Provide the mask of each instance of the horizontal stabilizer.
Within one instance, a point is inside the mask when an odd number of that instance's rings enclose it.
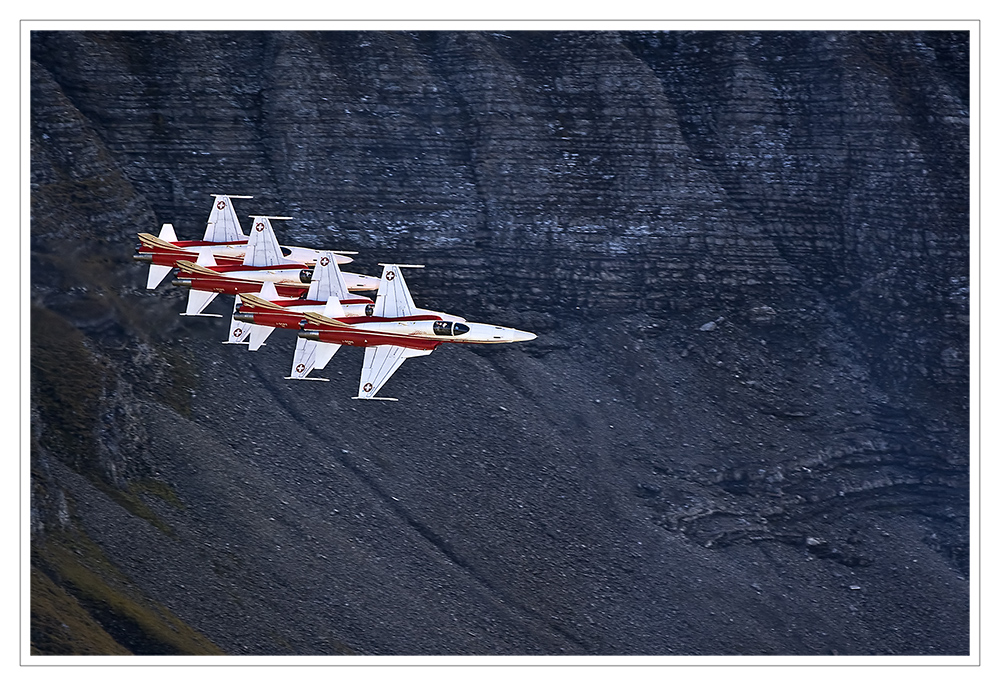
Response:
[[[258,294],[260,298],[270,301],[274,301],[279,299],[279,295],[276,289],[274,282],[266,281],[262,287]]]
[[[305,341],[314,343],[316,347],[315,360],[315,369],[324,369],[336,352],[340,349],[341,345],[317,341]]]
[[[172,224],[168,223],[164,223],[161,228],[158,238],[164,241],[174,243],[178,240]]]
[[[250,337],[249,350],[256,351],[265,344],[265,341],[275,329],[274,327],[250,324]]]
[[[151,264],[149,270],[146,287],[148,289],[155,289],[170,272],[172,268],[172,266]]]
[[[189,295],[186,309],[183,315],[190,316],[201,315],[202,311],[211,303],[218,294],[214,292],[191,289]],[[222,316],[220,315],[208,315],[211,316]]]
[[[209,251],[199,251],[196,263],[201,266],[206,267],[213,267],[218,266],[213,254]]]

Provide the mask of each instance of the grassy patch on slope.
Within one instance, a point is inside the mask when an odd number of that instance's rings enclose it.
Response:
[[[189,626],[161,604],[148,598],[106,557],[101,549],[83,533],[77,530],[72,533],[49,534],[42,543],[33,545],[31,591],[32,629],[32,653],[40,654],[223,655],[223,651],[203,635]]]

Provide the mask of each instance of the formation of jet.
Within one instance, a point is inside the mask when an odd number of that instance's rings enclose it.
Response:
[[[245,345],[257,351],[275,328],[290,329],[298,334],[288,380],[329,380],[308,375],[314,370],[322,370],[343,344],[366,348],[356,400],[398,400],[376,395],[407,358],[430,354],[438,345],[447,342],[470,344],[512,343],[533,340],[536,334],[505,327],[467,321],[461,317],[416,307],[400,270],[424,265],[385,264],[380,278],[341,271],[340,265],[350,263],[354,252],[279,246],[270,220],[291,218],[253,215],[250,236],[244,234],[231,200],[250,196],[215,195],[203,241],[178,241],[171,224],[163,224],[159,237],[140,232],[135,260],[150,263],[147,288],[155,289],[172,269],[178,270],[172,284],[190,289],[184,316],[222,316],[203,312],[219,293],[235,296],[227,343]],[[376,290],[375,300],[357,293]]]

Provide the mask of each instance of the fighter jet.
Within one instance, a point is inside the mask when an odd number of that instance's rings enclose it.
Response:
[[[146,289],[155,289],[179,260],[204,263],[209,255],[219,264],[230,265],[243,263],[249,238],[243,231],[232,203],[232,199],[248,199],[254,196],[214,194],[212,206],[203,239],[199,241],[178,241],[173,225],[169,223],[163,224],[158,237],[148,233],[138,233],[140,244],[136,246],[137,254],[133,256],[133,260],[150,263]],[[280,254],[290,261],[309,264],[315,262],[320,251],[298,246],[279,246]],[[331,251],[338,263],[345,264],[353,261],[348,255],[357,253],[351,251]]]
[[[373,313],[374,305],[370,298],[350,293],[346,282],[331,252],[320,252],[308,290],[302,297],[290,298],[279,295],[273,282],[266,282],[256,296],[290,312],[323,312],[327,310],[328,302],[332,299],[339,303],[344,313],[351,316],[365,316]],[[258,350],[274,329],[271,324],[265,323],[266,317],[261,316],[260,323],[255,323],[254,315],[243,312],[243,300],[238,293],[235,299],[228,340],[223,342],[230,344],[247,344],[250,350]],[[276,325],[287,328],[285,321]]]
[[[380,397],[376,394],[407,358],[430,354],[437,346],[444,342],[485,344],[529,341],[536,338],[535,334],[505,327],[473,322],[449,314],[420,309],[415,306],[400,270],[404,267],[423,267],[419,265],[384,264],[372,313],[365,316],[349,316],[332,298],[323,314],[312,312],[293,313],[252,294],[244,296],[240,316],[244,321],[299,329],[299,340],[318,343],[316,348],[301,344],[297,346],[290,379],[305,379],[312,368],[320,368],[344,345],[366,347],[358,394],[354,399],[396,401],[396,398]]]
[[[201,313],[219,293],[234,295],[259,292],[265,282],[273,282],[279,296],[295,298],[305,294],[312,279],[314,265],[295,262],[283,256],[269,220],[290,218],[258,215],[253,217],[253,229],[249,238],[242,263],[219,265],[211,254],[199,256],[199,264],[184,260],[177,261],[178,275],[172,282],[176,286],[191,288],[184,316],[222,316]],[[344,272],[347,290],[357,291],[376,290],[379,282],[374,277]]]

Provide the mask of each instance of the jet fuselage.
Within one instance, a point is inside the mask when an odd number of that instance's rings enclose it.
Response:
[[[313,275],[313,267],[305,264],[291,264],[269,267],[249,267],[245,265],[236,265],[209,267],[203,267],[181,262],[177,277],[172,283],[177,286],[189,287],[195,290],[232,295],[258,292],[264,282],[273,282],[280,296],[293,298],[301,296],[307,291]],[[374,277],[344,272],[343,274],[348,290],[357,291],[377,290],[379,280]]]
[[[139,234],[140,243],[136,248],[137,254],[133,256],[134,260],[162,266],[174,266],[180,260],[196,262],[205,255],[212,255],[218,264],[226,266],[242,265],[247,250],[248,240],[234,242],[184,241],[169,242],[158,239],[150,234]],[[308,266],[314,265],[321,251],[297,246],[281,246],[282,255],[291,262],[304,264]],[[335,253],[334,258],[338,264],[348,264],[354,259],[343,254]]]

